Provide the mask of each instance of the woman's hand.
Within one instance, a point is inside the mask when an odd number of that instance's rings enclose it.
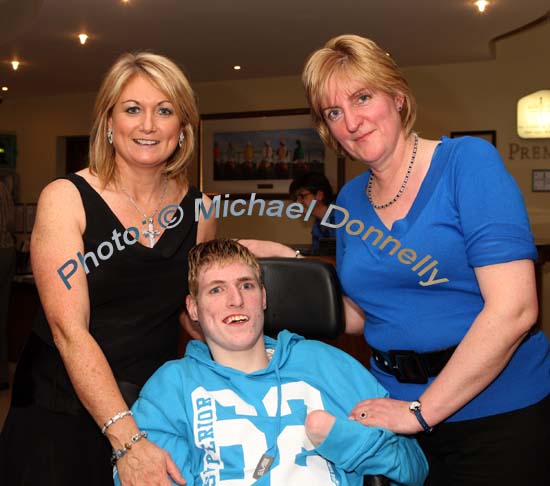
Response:
[[[415,434],[422,431],[422,427],[414,415],[409,409],[410,402],[402,401],[389,398],[376,398],[362,401],[356,404],[350,414],[349,418],[368,426],[373,426],[387,429],[400,434]]]
[[[170,456],[168,452],[162,449],[146,439],[142,439],[137,443],[121,458],[117,461],[117,468],[121,486],[172,486],[172,482],[169,478],[170,475],[174,483],[185,486],[186,482],[178,468]]]
[[[238,242],[249,249],[257,258],[276,257],[280,257],[293,258],[297,257],[296,250],[280,243],[264,240],[239,239]]]

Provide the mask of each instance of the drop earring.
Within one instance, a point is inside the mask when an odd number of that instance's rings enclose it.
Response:
[[[107,138],[110,145],[114,144],[113,143],[113,132],[112,128],[108,128],[107,133]]]
[[[180,132],[179,138],[178,140],[178,144],[180,148],[182,147],[184,140],[185,136],[183,132]]]

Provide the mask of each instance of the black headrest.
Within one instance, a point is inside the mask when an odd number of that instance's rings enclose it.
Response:
[[[334,267],[330,264],[323,261],[313,259],[279,258],[259,259],[263,275],[263,279],[267,294],[267,309],[265,313],[265,333],[274,336],[284,328],[308,338],[319,338],[333,339],[342,333],[344,329],[344,324],[341,288]]]

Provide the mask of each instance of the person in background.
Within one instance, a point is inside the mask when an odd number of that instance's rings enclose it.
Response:
[[[264,310],[268,304],[261,280],[259,263],[245,247],[234,241],[219,239],[198,244],[189,254],[189,292],[187,306],[190,316],[201,327],[206,342],[190,341],[183,359],[169,362],[156,372],[146,384],[132,410],[140,430],[137,441],[113,454],[118,467],[131,462],[135,477],[147,479],[153,466],[134,453],[150,441],[167,450],[183,473],[188,486],[211,484],[263,484],[267,486],[312,485],[361,486],[364,474],[381,474],[402,485],[421,485],[426,475],[426,460],[415,440],[375,427],[367,427],[348,419],[348,413],[359,398],[387,396],[386,392],[362,365],[345,353],[324,343],[308,340],[284,330],[275,339],[264,336]],[[115,469],[115,484],[120,484]],[[170,485],[167,477],[165,482],[152,483]]]
[[[15,211],[13,201],[8,189],[2,181],[0,181],[0,390],[4,390],[9,388],[7,321],[11,287],[16,265],[16,255],[13,236],[12,235],[15,229]]]
[[[311,231],[312,241],[311,248],[313,254],[319,251],[319,243],[321,238],[335,238],[335,229],[327,225],[322,225],[321,222],[334,198],[331,184],[324,174],[313,172],[308,172],[292,180],[289,189],[290,198],[304,205],[307,210],[314,201],[315,205],[312,212],[315,219]],[[333,225],[335,213],[330,213],[327,221]]]
[[[177,226],[165,210],[169,206],[173,216],[193,214],[196,198],[201,198],[207,209],[211,201],[190,184],[185,174],[195,147],[195,136],[199,117],[194,94],[186,77],[172,61],[160,55],[145,52],[122,55],[107,72],[96,100],[90,147],[90,167],[48,184],[40,196],[31,245],[32,266],[42,306],[17,367],[11,405],[0,439],[0,477],[5,485],[112,486],[111,451],[129,442],[139,431],[129,409],[143,384],[159,366],[177,356],[179,318],[186,293],[187,252],[198,242],[215,237],[215,219],[182,218]],[[184,480],[166,452],[149,441],[134,451],[134,456],[158,469],[158,476],[164,481],[168,472],[178,485]],[[124,485],[149,486],[157,483],[141,478],[126,479],[131,473],[131,466],[118,468]]]
[[[296,139],[295,142],[295,147],[293,151],[293,162],[303,162],[305,158],[305,152],[302,143],[300,139]]]
[[[505,484],[550,484],[550,349],[547,337],[533,326],[538,315],[533,261],[537,254],[521,192],[492,144],[477,138],[427,140],[413,131],[417,108],[411,90],[392,57],[371,40],[353,35],[344,35],[332,39],[308,58],[302,77],[315,126],[326,144],[370,169],[347,183],[339,194],[337,224],[337,269],[346,297],[347,333],[363,333],[373,350],[372,371],[392,397],[358,402],[351,416],[368,426],[386,427],[396,433],[415,434],[431,465],[427,486],[501,486]],[[358,233],[359,222],[350,231],[345,221],[359,220],[365,231]]]

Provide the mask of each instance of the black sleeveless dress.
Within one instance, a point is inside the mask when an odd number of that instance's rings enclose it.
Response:
[[[86,227],[83,237],[85,253],[74,257],[78,271],[86,271],[83,261],[86,265],[90,304],[90,332],[103,351],[126,398],[140,388],[156,369],[168,360],[176,358],[179,332],[179,314],[184,307],[187,293],[187,253],[196,242],[197,226],[194,216],[194,201],[202,194],[192,186],[180,204],[184,216],[178,225],[165,231],[152,249],[137,243],[127,245],[122,236],[126,230],[97,192],[80,176],[71,174],[65,177],[79,189],[86,216]],[[16,370],[11,405],[0,439],[0,483],[8,486],[38,485],[51,486],[94,486],[113,485],[110,461],[111,446],[78,399],[54,344],[43,310],[38,315]],[[98,253],[98,247],[107,240],[113,250],[109,258],[109,245],[104,245]],[[128,233],[127,241],[133,242],[132,235]]]

